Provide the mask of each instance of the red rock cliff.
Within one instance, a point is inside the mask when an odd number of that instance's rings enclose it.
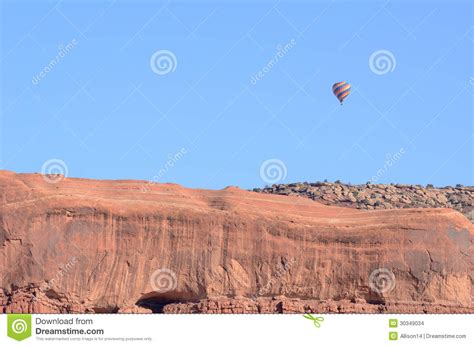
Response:
[[[311,311],[346,312],[473,312],[474,281],[474,227],[461,213],[448,209],[361,210],[326,206],[304,198],[255,193],[233,188],[216,191],[187,189],[177,185],[153,184],[137,181],[103,181],[67,178],[57,183],[48,183],[40,174],[18,174],[2,171],[0,175],[0,306],[4,312],[137,312],[155,311],[174,312],[300,312]]]

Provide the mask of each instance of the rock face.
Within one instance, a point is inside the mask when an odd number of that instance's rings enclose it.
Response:
[[[220,191],[187,189],[173,184],[151,184],[140,181],[103,181],[80,179],[53,179],[37,174],[18,174],[0,171],[0,307],[3,312],[106,312],[143,313],[147,312],[256,313],[349,312],[474,312],[474,227],[464,215],[451,209],[362,210],[327,206],[309,199],[258,193],[229,188]]]
[[[262,189],[258,188],[252,191],[257,192],[306,197],[327,205],[341,206],[362,209],[389,209],[412,208],[451,208],[462,213],[474,223],[474,186],[465,187],[460,185],[453,187],[435,188],[430,186],[424,187],[420,185],[403,185],[399,184],[391,185],[372,184],[358,185],[324,182],[314,183],[277,184]]]

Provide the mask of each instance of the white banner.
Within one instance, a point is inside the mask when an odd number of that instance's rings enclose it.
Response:
[[[147,314],[141,315],[122,314],[68,315],[51,314],[31,315],[5,315],[0,315],[1,334],[0,345],[18,345],[18,340],[24,345],[91,345],[95,344],[164,345],[191,345],[196,344],[236,346],[249,345],[319,345],[323,342],[341,345],[393,345],[404,344],[427,345],[474,345],[474,315],[449,314],[441,315],[370,315],[356,314],[322,315],[181,315]]]

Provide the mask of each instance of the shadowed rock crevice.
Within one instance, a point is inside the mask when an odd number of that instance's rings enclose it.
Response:
[[[147,309],[154,313],[163,313],[165,306],[169,305],[178,304],[183,304],[196,303],[205,298],[203,294],[194,295],[190,293],[185,293],[173,291],[161,293],[157,292],[152,292],[142,295],[135,304],[138,307],[142,308]]]
[[[115,306],[109,306],[105,307],[94,307],[92,308],[95,313],[116,313],[119,311],[119,307]]]
[[[140,300],[135,304],[139,307],[151,310],[154,313],[163,313],[163,310],[165,306],[171,304],[185,303],[187,302],[178,301],[170,299],[167,299],[159,297],[151,297],[149,298],[145,298]]]

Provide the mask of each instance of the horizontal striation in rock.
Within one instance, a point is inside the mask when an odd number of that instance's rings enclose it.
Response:
[[[146,312],[153,311],[176,312],[224,312],[225,308],[205,308],[229,302],[246,306],[233,312],[279,312],[271,301],[280,296],[287,312],[302,312],[307,301],[308,310],[337,305],[349,307],[347,311],[386,312],[458,312],[473,311],[474,227],[465,216],[451,209],[361,210],[327,206],[308,199],[251,192],[232,187],[217,191],[184,188],[173,184],[156,184],[126,180],[107,181],[66,178],[55,184],[47,183],[41,174],[18,174],[1,170],[0,175],[0,304],[4,312]],[[395,282],[389,291],[371,288],[370,274],[379,269],[389,272]],[[170,274],[160,284],[170,285],[169,289],[157,291],[154,276],[158,269]]]

